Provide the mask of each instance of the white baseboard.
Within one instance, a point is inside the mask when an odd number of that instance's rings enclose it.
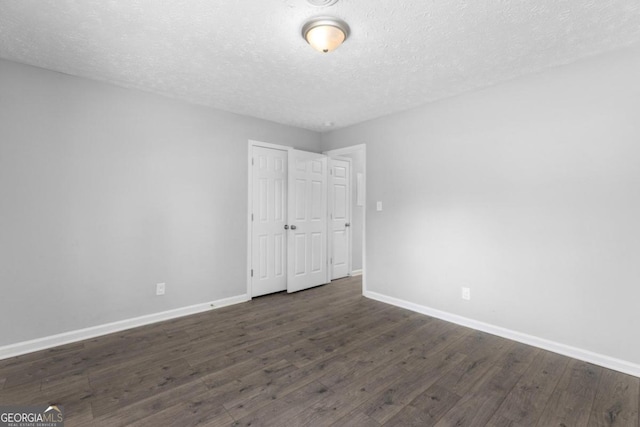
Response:
[[[563,344],[479,321],[428,307],[370,291],[364,291],[363,295],[369,298],[413,311],[460,325],[502,337],[546,350],[590,363],[637,377],[640,377],[640,365],[634,363]]]
[[[199,304],[123,320],[78,330],[71,331],[37,339],[21,342],[0,347],[0,360],[79,341],[154,323],[199,313],[223,307],[248,301],[250,300],[249,296],[245,294],[206,303]]]
[[[357,276],[361,276],[363,274],[363,270],[361,269],[357,269],[359,270],[353,270],[350,275],[353,277]]]

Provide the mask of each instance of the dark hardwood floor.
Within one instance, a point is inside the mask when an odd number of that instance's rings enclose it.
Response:
[[[62,404],[66,410],[66,426],[184,426],[195,425],[218,426],[381,426],[620,426],[639,427],[640,379],[569,358],[363,298],[359,278],[351,278],[295,294],[274,294],[237,305],[0,361],[0,404]]]

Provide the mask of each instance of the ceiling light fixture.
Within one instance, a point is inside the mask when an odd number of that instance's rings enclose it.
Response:
[[[315,17],[306,22],[302,28],[302,36],[313,48],[321,52],[326,53],[333,51],[343,43],[348,37],[350,33],[350,29],[347,23],[339,19],[331,17]]]
[[[336,3],[337,3],[338,0],[307,0],[308,3],[313,6],[318,7],[325,7],[330,6]]]

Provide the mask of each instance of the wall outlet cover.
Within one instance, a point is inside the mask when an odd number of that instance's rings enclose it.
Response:
[[[164,295],[165,293],[165,283],[158,283],[156,286],[156,295]]]
[[[471,299],[470,288],[466,287],[462,287],[462,299],[466,300],[470,300]]]

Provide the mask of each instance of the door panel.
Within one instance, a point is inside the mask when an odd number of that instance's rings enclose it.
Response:
[[[287,258],[286,231],[283,227],[286,223],[287,207],[287,171],[288,158],[287,151],[254,146],[252,153],[253,160],[252,205],[253,222],[252,227],[252,262],[253,276],[251,282],[251,296],[257,296],[285,290],[287,279]]]
[[[290,150],[289,155],[289,178],[290,188],[295,190],[289,193],[289,243],[288,260],[289,272],[287,283],[287,292],[294,292],[323,284],[328,283],[327,251],[327,159],[324,155],[296,150]]]
[[[325,246],[323,243],[323,239],[327,235],[324,233],[315,232],[311,234],[311,257],[311,273],[317,273],[321,271],[326,258],[322,252]]]
[[[306,246],[307,239],[307,235],[303,233],[299,233],[294,235],[294,246],[293,253],[295,257],[295,276],[300,276],[306,274],[306,267],[307,245]]]
[[[306,192],[307,182],[306,180],[296,179],[295,184],[295,213],[294,220],[299,221],[304,221],[307,219],[306,208]]]
[[[329,158],[330,165],[329,184],[330,201],[329,205],[330,237],[330,276],[332,280],[348,276],[351,270],[350,261],[350,237],[351,185],[351,163],[350,159]]]

